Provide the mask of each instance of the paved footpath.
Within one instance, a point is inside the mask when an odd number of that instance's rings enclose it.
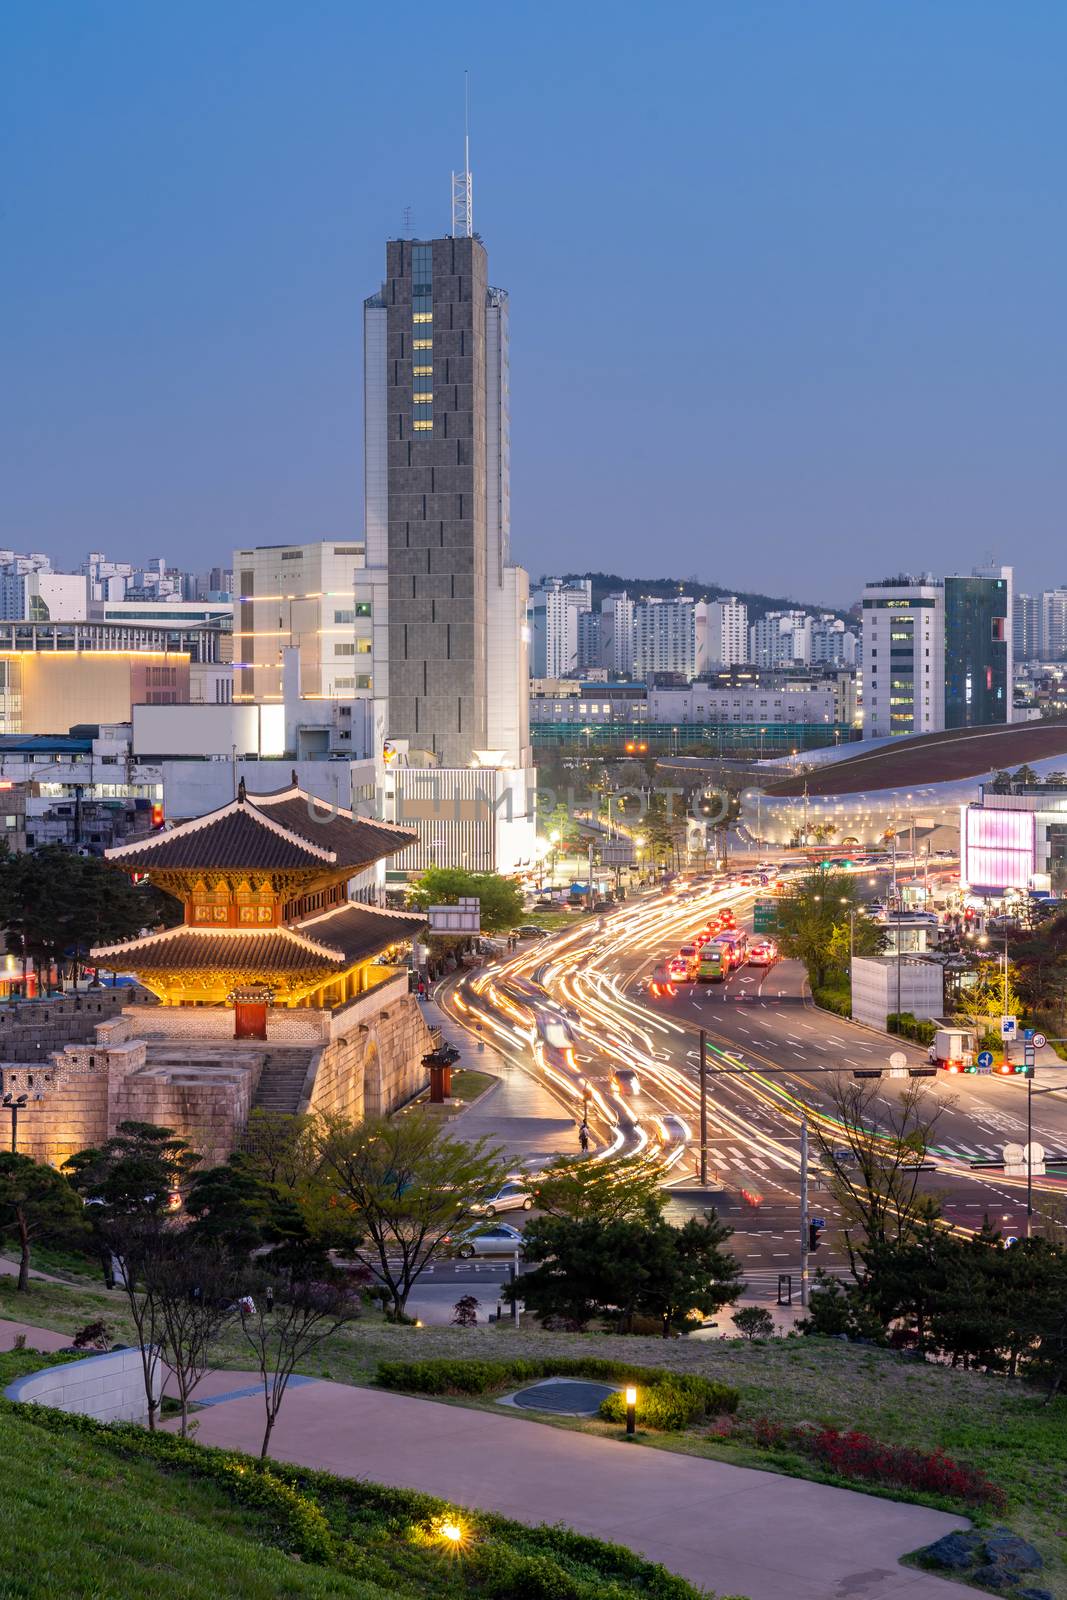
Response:
[[[960,1600],[979,1591],[899,1566],[898,1557],[968,1523],[959,1517],[827,1486],[433,1401],[313,1380],[286,1396],[272,1442],[274,1456],[299,1464],[430,1492],[460,1505],[492,1510],[529,1523],[563,1523],[590,1535],[624,1544],[721,1595],[740,1594],[755,1600]],[[198,1441],[258,1453],[263,1424],[262,1400],[251,1396],[218,1402],[199,1414]],[[252,1381],[247,1375],[229,1374],[233,1387]]]

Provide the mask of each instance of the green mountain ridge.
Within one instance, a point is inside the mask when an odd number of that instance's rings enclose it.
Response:
[[[693,578],[680,580],[669,578],[627,578],[613,573],[589,572],[563,574],[564,582],[591,579],[594,610],[598,610],[605,595],[625,589],[634,598],[670,598],[679,594],[689,595],[698,600],[706,600],[733,594],[748,606],[750,622],[771,611],[797,609],[832,615],[852,624],[857,624],[857,616],[848,609],[821,603],[803,602],[791,598],[746,591]]]

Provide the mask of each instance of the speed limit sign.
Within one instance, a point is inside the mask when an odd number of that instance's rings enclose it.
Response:
[[[1040,1033],[1035,1033],[1031,1042],[1034,1048],[1037,1049],[1044,1047],[1047,1043],[1046,1036]]]

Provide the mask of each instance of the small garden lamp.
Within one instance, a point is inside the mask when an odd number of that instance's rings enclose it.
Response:
[[[625,1390],[626,1414],[626,1436],[634,1436],[636,1427],[636,1414],[637,1390],[635,1386],[627,1386]]]

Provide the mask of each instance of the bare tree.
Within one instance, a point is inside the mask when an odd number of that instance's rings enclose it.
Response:
[[[271,1436],[291,1377],[297,1366],[337,1330],[361,1315],[361,1300],[358,1288],[341,1275],[315,1281],[304,1281],[288,1275],[254,1280],[240,1308],[242,1332],[254,1352],[263,1387],[265,1427],[259,1459],[267,1458]]]
[[[909,1240],[938,1207],[919,1186],[920,1171],[925,1162],[945,1103],[925,1094],[918,1082],[910,1082],[898,1101],[885,1108],[880,1102],[879,1079],[859,1082],[842,1075],[831,1081],[829,1094],[836,1125],[815,1121],[814,1131],[829,1178],[830,1191],[841,1208],[843,1234],[853,1276],[862,1277],[858,1252]]]
[[[187,1229],[184,1236],[172,1232],[161,1241],[161,1248],[146,1268],[157,1305],[162,1336],[163,1359],[173,1374],[181,1407],[180,1434],[188,1435],[189,1405],[194,1392],[211,1366],[220,1335],[236,1314],[241,1264],[229,1253],[189,1238]]]

